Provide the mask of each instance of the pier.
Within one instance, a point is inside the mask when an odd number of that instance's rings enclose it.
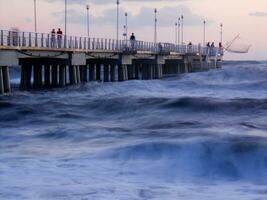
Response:
[[[200,45],[179,45],[168,43],[156,43],[141,41],[118,40],[101,38],[93,38],[66,36],[62,36],[62,38],[55,38],[48,34],[41,33],[21,32],[8,31],[0,30],[0,94],[7,94],[11,92],[9,69],[10,66],[20,66],[21,70],[20,87],[21,90],[26,90],[64,87],[92,81],[111,82],[133,80],[145,80],[160,79],[166,76],[182,73],[187,73],[212,69],[221,67],[223,56],[223,49],[215,47],[204,47]]]

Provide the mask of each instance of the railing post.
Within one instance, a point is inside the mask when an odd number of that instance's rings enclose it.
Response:
[[[7,41],[7,45],[10,46],[11,44],[11,40],[10,42],[11,38],[11,34],[9,30],[8,32]]]
[[[101,38],[101,50],[105,49],[104,48],[103,38]]]
[[[80,36],[79,41],[79,49],[82,49],[82,38]]]
[[[36,32],[35,35],[35,47],[38,47],[38,36]]]
[[[92,50],[96,49],[95,48],[95,38],[93,38],[92,41]]]
[[[29,46],[30,48],[32,44],[31,39],[31,33],[29,33]]]
[[[67,37],[68,36],[64,35],[64,47],[66,50],[67,46]]]
[[[107,50],[108,41],[109,40],[105,39],[105,50]]]
[[[22,36],[22,46],[25,46],[26,44],[25,37],[25,33],[23,31]]]
[[[75,37],[75,42],[74,47],[76,50],[78,45],[77,42],[77,37]]]
[[[87,49],[86,44],[87,46],[87,38],[83,38],[84,41],[83,42],[84,46],[83,49]]]
[[[99,49],[99,38],[97,38],[97,48],[95,49]]]
[[[111,50],[111,39],[109,39],[108,46],[108,50]]]
[[[70,50],[72,47],[72,36],[70,36],[69,45]]]
[[[92,39],[88,38],[88,48],[90,51],[91,47],[91,40]]]
[[[2,47],[4,43],[3,40],[3,30],[1,30],[1,45]]]
[[[41,35],[41,47],[44,47],[44,43],[43,45],[44,40],[43,33]]]

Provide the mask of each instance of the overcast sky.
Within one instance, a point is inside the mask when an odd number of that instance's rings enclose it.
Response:
[[[124,19],[124,12],[128,11],[129,19],[129,32],[134,32],[138,40],[153,41],[153,28],[154,8],[158,8],[158,21],[159,25],[158,36],[158,40],[164,42],[174,42],[175,38],[175,22],[178,17],[183,14],[185,18],[184,23],[185,39],[186,43],[190,41],[196,44],[203,41],[203,20],[207,20],[207,41],[219,42],[220,34],[220,23],[224,24],[224,41],[228,41],[240,33],[244,42],[245,43],[253,44],[249,54],[227,54],[225,59],[232,59],[267,60],[267,0],[121,0],[120,9],[121,13],[120,28],[120,34],[122,38]],[[86,12],[85,5],[89,3],[90,7],[91,36],[95,37],[116,38],[116,0],[68,0],[68,35],[86,36]],[[33,4],[34,0],[0,0],[0,29],[7,29],[13,27],[17,27],[21,30],[26,31],[34,31],[33,14]],[[64,0],[37,0],[38,18],[38,32],[50,32],[51,29],[60,27],[64,30]]]

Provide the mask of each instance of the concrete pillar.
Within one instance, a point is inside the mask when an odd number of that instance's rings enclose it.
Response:
[[[21,80],[20,89],[25,90],[31,89],[31,85],[32,71],[32,65],[23,64],[21,68]]]
[[[76,72],[77,84],[80,84],[81,83],[81,79],[80,76],[81,78],[80,71],[80,67],[79,66],[75,66]]]
[[[127,65],[123,65],[124,70],[123,68],[124,74],[124,79],[125,81],[128,80],[128,66]]]
[[[128,79],[129,80],[133,80],[134,78],[134,65],[133,64],[131,65],[127,65]]]
[[[58,64],[53,64],[52,67],[52,86],[54,87],[58,87],[59,83],[58,72]]]
[[[189,63],[184,63],[184,72],[187,73],[188,73],[188,69]]]
[[[59,86],[61,87],[65,87],[66,85],[66,66],[64,65],[60,65],[59,68]]]
[[[96,67],[96,81],[101,81],[101,64],[97,64]]]
[[[110,68],[109,64],[105,64],[104,67],[104,82],[109,82],[109,80]]]
[[[96,79],[95,66],[96,65],[92,64],[90,65],[89,66],[89,81],[95,81]]]
[[[69,67],[69,81],[70,85],[74,85],[77,84],[76,73],[75,66],[71,65]]]
[[[124,65],[119,64],[118,67],[118,81],[125,81],[125,74]]]
[[[135,72],[134,77],[135,79],[139,80],[140,73],[139,66],[138,64],[134,64],[134,68]]]
[[[111,65],[110,68],[110,81],[112,82],[116,81],[116,65]]]
[[[11,91],[10,81],[9,68],[7,66],[3,66],[5,67],[2,67],[3,80],[4,90],[5,93],[10,93]]]
[[[51,70],[50,64],[46,64],[44,67],[44,83],[45,87],[50,87],[51,81],[51,73],[50,68]]]
[[[81,82],[88,82],[88,66],[86,65],[84,66],[80,66],[81,80]]]
[[[0,95],[3,94],[4,94],[4,82],[3,77],[2,68],[0,65]]]
[[[41,88],[42,86],[42,65],[40,64],[36,64],[34,67],[34,80],[33,84],[34,88]]]

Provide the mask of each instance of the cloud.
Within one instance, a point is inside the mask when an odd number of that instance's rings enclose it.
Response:
[[[188,7],[182,5],[177,7],[164,7],[158,10],[158,25],[162,27],[166,27],[173,26],[182,13],[184,17],[184,26],[195,26],[202,25],[202,20],[203,22],[204,17],[193,13]],[[128,12],[128,22],[129,26],[135,27],[154,26],[154,8],[143,7],[137,15],[134,15],[130,12]],[[107,25],[113,25],[116,21],[116,8],[112,9],[108,9],[103,11],[102,15],[97,17],[95,16],[90,16],[90,20],[92,24]],[[78,10],[72,9],[68,11],[68,22],[74,24],[86,24],[86,17],[85,13]],[[62,21],[64,20],[64,12],[52,13],[53,17],[58,18]],[[122,8],[120,11],[120,20],[121,24],[125,22],[124,14],[125,12]],[[213,20],[206,19],[208,23],[213,23]]]
[[[267,12],[254,12],[249,14],[250,16],[259,17],[267,17]]]

